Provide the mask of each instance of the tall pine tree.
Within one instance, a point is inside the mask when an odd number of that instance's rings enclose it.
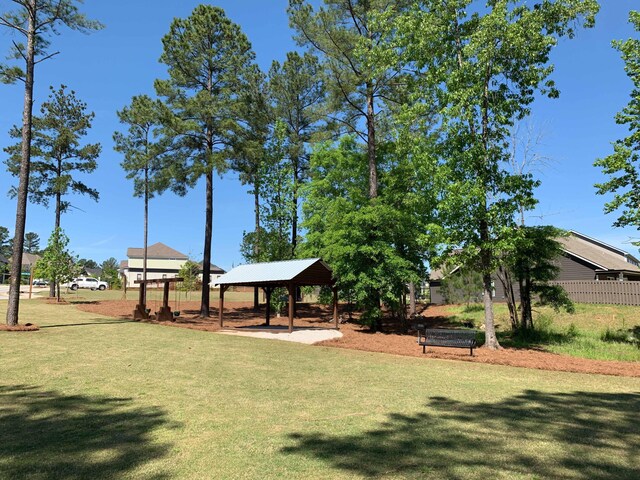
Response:
[[[173,143],[171,167],[165,171],[170,178],[173,191],[182,195],[204,177],[206,185],[204,242],[203,249],[203,277],[200,313],[202,317],[209,317],[209,304],[212,230],[213,224],[213,188],[214,172],[223,172],[231,155],[230,151],[235,135],[240,131],[238,97],[247,84],[247,75],[251,74],[254,55],[249,42],[239,27],[228,19],[222,9],[208,5],[199,5],[194,10],[189,18],[173,20],[168,34],[162,40],[164,48],[160,61],[168,67],[169,79],[155,81],[156,90],[166,106],[163,118],[163,135]]]

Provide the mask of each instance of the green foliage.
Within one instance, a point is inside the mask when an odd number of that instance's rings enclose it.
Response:
[[[422,169],[406,167],[405,162],[411,163],[412,159],[398,155],[389,147],[381,162],[385,174],[380,179],[380,195],[376,202],[370,202],[368,194],[368,171],[365,152],[350,138],[344,137],[338,146],[324,145],[315,152],[311,159],[311,181],[305,189],[306,202],[303,207],[304,226],[307,231],[306,243],[302,245],[304,255],[322,257],[332,267],[343,297],[349,295],[363,312],[362,321],[375,328],[382,315],[381,302],[398,315],[403,315],[400,299],[405,290],[407,282],[417,282],[424,277],[425,253],[429,247],[426,222],[416,212],[432,212],[422,201],[430,179],[421,176]],[[405,168],[413,173],[405,177]]]
[[[557,260],[563,253],[563,249],[559,239],[567,235],[566,231],[550,226],[544,226],[530,227],[522,226],[514,231],[512,249],[501,257],[503,267],[509,270],[511,279],[519,284],[521,319],[512,318],[512,326],[516,329],[531,329],[535,327],[532,321],[532,304],[533,297],[537,296],[539,304],[553,307],[557,311],[562,308],[569,313],[574,312],[574,306],[566,292],[561,286],[550,283],[557,278],[560,269]]]
[[[614,41],[613,46],[621,53],[627,75],[633,83],[633,88],[630,95],[631,99],[625,108],[615,116],[616,124],[627,126],[630,133],[625,139],[616,140],[613,144],[614,153],[604,158],[597,160],[594,165],[601,167],[604,174],[610,177],[607,181],[596,185],[597,193],[602,195],[610,193],[614,194],[613,199],[605,204],[604,213],[618,212],[619,216],[613,225],[618,227],[627,226],[633,226],[640,229],[640,171],[638,166],[640,143],[640,40],[636,38],[631,38],[625,41]],[[640,12],[632,11],[629,16],[629,20],[633,25],[636,31],[640,33]]]
[[[126,173],[127,178],[134,181],[134,195],[138,197],[151,198],[157,193],[161,193],[168,188],[168,179],[162,174],[167,158],[169,143],[166,138],[157,138],[160,133],[161,122],[160,117],[161,106],[160,102],[145,95],[133,97],[130,105],[117,112],[120,122],[128,127],[126,133],[115,132],[113,136],[114,144],[114,150],[122,154],[124,158],[121,164]]]
[[[87,269],[95,269],[99,268],[99,266],[97,262],[91,259],[87,259],[81,258],[76,261],[77,266],[82,269],[83,273],[87,274],[86,268]]]
[[[38,234],[34,232],[28,232],[25,234],[24,247],[24,252],[32,254],[38,254],[40,251],[39,242],[40,244],[40,238]]]
[[[241,119],[242,110],[241,94],[255,74],[254,57],[250,43],[239,27],[228,19],[221,8],[208,5],[198,5],[187,19],[174,19],[167,34],[163,38],[163,52],[159,60],[168,67],[169,79],[155,81],[155,89],[163,103],[161,115],[162,123],[162,137],[172,146],[167,167],[163,172],[171,189],[179,195],[185,195],[201,178],[205,178],[205,232],[203,246],[203,279],[200,315],[206,318],[209,314],[209,286],[213,221],[213,173],[225,171],[227,164],[227,159],[233,157],[232,147],[238,135],[242,134]]]
[[[609,342],[626,343],[636,345],[640,348],[640,325],[630,329],[612,329],[608,326],[602,333],[600,337],[603,342]]]
[[[557,97],[558,91],[550,77],[554,67],[550,64],[550,52],[561,36],[574,36],[576,22],[583,18],[586,27],[591,27],[598,8],[596,0],[571,0],[530,5],[514,0],[498,0],[484,4],[471,0],[450,1],[426,0],[413,3],[412,8],[387,24],[387,32],[396,40],[387,48],[374,48],[374,62],[384,65],[399,63],[418,72],[409,92],[411,100],[397,115],[407,130],[415,129],[414,125],[427,126],[433,135],[415,135],[411,138],[430,145],[431,152],[438,160],[444,190],[438,208],[450,245],[461,247],[465,255],[478,262],[483,276],[485,295],[489,300],[491,273],[497,268],[500,255],[512,249],[514,218],[519,209],[530,209],[536,204],[532,190],[538,185],[530,175],[513,175],[503,168],[509,158],[509,135],[514,122],[527,116],[537,94]],[[486,345],[496,347],[492,308],[486,308]],[[425,121],[431,112],[438,112],[438,118]]]
[[[17,0],[13,2],[18,6],[12,11],[0,12],[0,25],[9,28],[22,35],[27,36],[29,17],[34,18],[35,48],[35,55],[39,62],[54,55],[47,52],[50,43],[49,36],[58,34],[60,26],[64,25],[68,28],[86,33],[104,28],[101,23],[87,18],[84,14],[80,13],[77,5],[83,2],[79,0],[39,0],[35,2],[29,2],[25,0]],[[25,71],[17,65],[0,64],[0,81],[4,83],[12,83],[25,80]],[[26,44],[20,41],[13,41],[8,58],[12,60],[22,62],[26,57]]]
[[[3,255],[6,259],[10,259],[12,255],[13,245],[13,240],[10,236],[9,231],[6,227],[0,225],[0,255]]]
[[[258,168],[257,175],[259,179],[258,189],[260,201],[260,225],[258,230],[244,233],[241,251],[246,260],[252,262],[265,262],[291,259],[293,255],[293,250],[291,242],[291,233],[294,211],[294,178],[292,174],[292,164],[284,157],[285,153],[284,139],[285,125],[281,122],[277,122],[275,130],[264,151],[264,157]]]
[[[289,52],[283,65],[274,60],[269,73],[269,92],[276,124],[274,133],[282,138],[282,157],[288,161],[291,178],[291,200],[290,204],[291,230],[290,239],[292,256],[296,255],[298,241],[299,187],[308,179],[309,159],[309,143],[321,130],[322,111],[321,107],[325,94],[321,68],[316,57],[308,53],[301,55],[296,52]]]
[[[71,253],[67,249],[69,240],[61,228],[56,228],[52,233],[49,239],[46,247],[40,260],[37,261],[34,270],[34,276],[47,279],[57,287],[57,300],[60,301],[60,284],[71,280],[80,273],[80,269]]]
[[[469,307],[469,303],[480,302],[482,298],[482,291],[483,287],[482,280],[482,276],[478,270],[471,265],[470,266],[455,264],[455,261],[460,259],[449,259],[442,268],[443,276],[440,290],[447,303],[464,303]]]
[[[108,283],[111,289],[117,289],[121,288],[121,283],[122,283],[119,272],[119,264],[116,258],[110,257],[102,262],[100,266],[102,270],[102,279]]]
[[[178,276],[184,279],[182,282],[178,284],[178,288],[182,291],[187,293],[195,290],[199,284],[200,265],[192,260],[188,259],[181,267]]]
[[[163,50],[160,61],[168,67],[169,80],[156,80],[155,86],[164,106],[161,113],[163,136],[173,144],[170,166],[166,171],[172,188],[176,193],[183,195],[204,175],[215,170],[223,171],[235,134],[241,130],[238,124],[240,107],[238,99],[252,70],[254,55],[247,39],[238,26],[229,20],[222,9],[208,5],[199,5],[187,19],[175,18],[167,34],[162,38]]]
[[[56,225],[60,215],[69,209],[70,203],[62,198],[71,193],[85,195],[98,202],[99,196],[97,191],[89,187],[77,177],[79,173],[93,173],[97,167],[96,161],[102,149],[99,143],[94,144],[80,145],[81,139],[88,134],[94,116],[94,112],[87,113],[87,105],[76,97],[74,91],[66,92],[66,86],[62,85],[59,89],[50,88],[49,100],[42,104],[40,111],[42,115],[33,117],[33,124],[29,191],[31,202],[48,206],[51,198],[56,200]],[[4,149],[10,156],[5,162],[10,173],[15,176],[19,176],[21,160],[21,142]],[[10,132],[11,137],[21,140],[22,132],[20,127],[14,126]],[[9,192],[13,197],[18,193],[15,187]]]

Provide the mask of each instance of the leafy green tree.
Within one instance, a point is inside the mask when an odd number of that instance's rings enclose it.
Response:
[[[76,0],[13,0],[14,10],[0,12],[0,26],[6,27],[23,38],[23,41],[14,41],[9,57],[18,62],[24,62],[24,69],[17,65],[0,65],[0,81],[7,83],[14,83],[21,80],[24,84],[24,101],[21,136],[21,159],[17,195],[15,238],[11,271],[11,283],[6,318],[7,325],[18,324],[20,272],[21,267],[29,185],[31,153],[33,96],[35,66],[43,61],[55,56],[58,52],[49,53],[50,37],[58,33],[61,25],[83,32],[101,29],[102,25],[98,22],[87,19],[78,9],[77,4],[83,2]]]
[[[99,266],[97,262],[91,259],[87,259],[81,258],[83,259],[78,259],[76,263],[78,266],[82,271],[82,273],[87,274],[87,270],[85,269],[95,269],[99,268]]]
[[[205,178],[205,227],[203,261],[203,280],[200,316],[209,317],[209,288],[213,210],[213,174],[225,170],[227,160],[233,155],[229,152],[235,135],[239,130],[239,95],[246,86],[247,76],[253,71],[252,64],[254,56],[249,42],[238,26],[229,20],[222,9],[208,5],[197,6],[188,19],[174,19],[167,35],[163,39],[164,52],[159,60],[168,67],[169,79],[155,81],[156,90],[166,106],[163,117],[163,135],[172,141],[171,167],[165,172],[170,176],[172,190],[182,195],[201,178]]]
[[[290,0],[288,9],[291,25],[297,32],[296,40],[320,56],[328,97],[325,113],[332,124],[344,131],[357,136],[367,145],[368,179],[369,198],[378,197],[378,180],[377,149],[381,139],[381,118],[394,100],[397,78],[401,72],[386,65],[373,67],[367,54],[379,43],[386,40],[378,26],[370,20],[377,13],[386,13],[389,21],[400,12],[404,11],[410,2],[406,0],[325,0],[324,5],[315,10],[306,0]]]
[[[446,187],[439,208],[451,244],[462,247],[468,258],[478,261],[483,278],[485,317],[485,346],[492,349],[499,348],[494,325],[491,275],[497,266],[499,256],[513,249],[514,216],[519,206],[529,209],[535,205],[533,190],[537,183],[530,176],[514,175],[502,168],[508,160],[510,129],[515,122],[527,116],[537,93],[557,98],[558,91],[550,77],[553,70],[549,57],[560,36],[574,37],[576,23],[582,18],[586,27],[592,26],[598,7],[596,0],[568,0],[544,2],[531,6],[512,0],[496,0],[481,6],[473,0],[457,0],[448,2],[426,0],[415,3],[415,8],[399,18],[392,28],[406,65],[419,69],[416,84],[421,94],[413,99],[413,103],[434,103],[438,113],[438,136],[433,152],[440,160]],[[405,121],[412,122],[410,115]]]
[[[167,157],[167,153],[171,146],[169,141],[165,138],[159,138],[161,125],[160,114],[162,106],[160,102],[145,95],[133,97],[130,105],[117,112],[120,122],[128,127],[126,133],[115,132],[113,136],[115,150],[124,156],[121,166],[125,170],[127,178],[134,181],[134,197],[143,197],[144,205],[143,250],[143,271],[142,276],[143,282],[147,280],[148,223],[149,211],[149,201],[154,195],[163,193],[168,187],[169,182],[167,176],[163,174]],[[141,302],[146,305],[146,296]],[[119,282],[119,275],[115,277]]]
[[[321,107],[325,97],[324,85],[322,79],[322,70],[317,58],[309,53],[302,55],[296,52],[289,52],[283,65],[274,60],[269,73],[269,89],[275,116],[284,127],[285,154],[289,161],[292,178],[291,225],[291,240],[292,256],[296,256],[296,248],[298,241],[298,218],[300,185],[306,180],[308,174],[309,154],[309,144],[313,137],[322,127],[320,121],[323,113]]]
[[[241,249],[245,258],[249,261],[258,261],[262,253],[261,246],[262,240],[260,192],[265,162],[269,161],[267,147],[273,121],[273,110],[269,104],[267,86],[264,74],[255,66],[248,77],[249,81],[239,97],[239,108],[242,127],[233,145],[232,168],[239,173],[239,177],[242,183],[250,186],[249,194],[253,196],[254,208],[254,232],[243,233],[243,245]],[[254,287],[254,310],[259,309],[259,288]]]
[[[50,237],[47,245],[40,260],[37,261],[35,267],[35,275],[49,280],[52,284],[56,285],[56,296],[58,303],[60,300],[60,284],[72,280],[80,271],[79,266],[75,263],[74,258],[67,248],[69,242],[68,238],[60,228],[56,228]]]
[[[25,235],[24,248],[24,252],[32,254],[38,254],[40,251],[40,238],[38,234],[34,232],[27,232]]]
[[[102,270],[101,278],[108,283],[111,289],[118,289],[121,285],[121,281],[119,273],[119,265],[118,261],[114,257],[110,257],[102,262],[100,266]]]
[[[345,137],[336,148],[325,144],[311,156],[311,180],[304,189],[306,201],[303,205],[304,227],[308,232],[301,247],[306,255],[323,257],[334,270],[342,296],[354,299],[356,306],[363,310],[362,321],[375,330],[380,329],[382,316],[381,302],[402,318],[404,309],[401,299],[405,292],[407,282],[415,282],[424,277],[424,262],[428,246],[428,228],[416,211],[430,211],[428,206],[422,203],[422,192],[429,188],[430,176],[424,175],[427,171],[415,163],[416,158],[400,155],[387,145],[388,152],[384,152],[380,180],[380,194],[377,202],[371,203],[368,193],[368,169],[365,151],[351,138]]]
[[[6,227],[0,226],[0,254],[9,259],[11,256],[13,241],[12,237],[10,236],[9,231]]]
[[[630,101],[624,109],[615,116],[616,124],[627,126],[630,133],[625,139],[616,140],[613,144],[614,153],[595,162],[595,166],[601,167],[604,174],[610,177],[607,181],[596,185],[597,193],[602,195],[610,193],[614,194],[613,199],[605,204],[604,213],[619,212],[619,216],[613,225],[617,227],[632,226],[640,230],[640,174],[638,165],[640,146],[640,40],[634,37],[624,41],[613,41],[613,47],[621,53],[627,75],[633,83]],[[633,25],[636,31],[640,33],[640,11],[630,11],[629,20]]]
[[[197,289],[199,283],[200,265],[197,263],[189,259],[184,263],[180,269],[178,276],[184,279],[179,285],[178,288],[186,294],[188,299],[189,292],[194,291]]]
[[[549,304],[557,310],[563,308],[569,312],[574,312],[573,304],[564,290],[561,286],[550,283],[557,278],[559,271],[557,260],[563,254],[562,245],[557,239],[566,236],[566,232],[551,226],[540,226],[538,227],[522,227],[518,232],[513,253],[507,261],[507,267],[519,285],[521,318],[519,322],[515,322],[516,329],[525,330],[530,330],[534,328],[532,312],[532,297],[537,294],[541,304]]]
[[[97,167],[97,159],[101,151],[100,143],[80,145],[82,137],[87,135],[94,117],[94,112],[87,112],[87,105],[77,98],[74,91],[67,92],[63,84],[57,91],[51,86],[48,100],[41,105],[41,116],[33,116],[31,163],[29,186],[30,198],[32,202],[48,206],[51,197],[55,202],[55,228],[60,227],[61,214],[69,209],[70,203],[63,198],[70,193],[86,195],[97,202],[100,194],[94,189],[89,187],[77,177],[78,173],[93,173]],[[19,175],[21,160],[21,142],[4,150],[11,155],[6,162],[9,172],[15,176]],[[21,133],[19,127],[13,127],[10,133],[13,138],[21,138]],[[14,187],[10,194],[15,195],[17,191]]]
[[[476,267],[467,265],[462,265],[456,261],[460,258],[450,258],[442,267],[443,276],[440,290],[447,303],[463,303],[468,304],[480,301],[483,287],[482,276]]]

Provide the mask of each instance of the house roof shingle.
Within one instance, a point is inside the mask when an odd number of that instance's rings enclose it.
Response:
[[[147,258],[164,259],[170,259],[187,260],[188,256],[160,242],[159,242],[147,247]],[[127,248],[127,258],[143,258],[144,254],[144,248]]]
[[[629,253],[600,241],[571,230],[569,236],[558,239],[566,253],[587,261],[597,267],[598,270],[613,270],[615,271],[624,270],[640,272],[640,268],[627,260],[638,261]]]
[[[640,272],[640,268],[630,261],[638,263],[637,259],[627,252],[575,231],[569,231],[569,236],[556,239],[562,244],[565,253],[587,262],[595,266],[597,270],[626,271]],[[433,269],[430,274],[430,280],[441,280],[443,277],[442,269]]]

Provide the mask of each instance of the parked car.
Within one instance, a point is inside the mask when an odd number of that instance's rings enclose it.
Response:
[[[85,288],[93,290],[98,290],[102,291],[109,287],[106,282],[90,277],[79,277],[63,285],[74,291],[80,288]]]
[[[35,279],[33,282],[33,286],[47,286],[49,285],[49,281],[42,279]]]

